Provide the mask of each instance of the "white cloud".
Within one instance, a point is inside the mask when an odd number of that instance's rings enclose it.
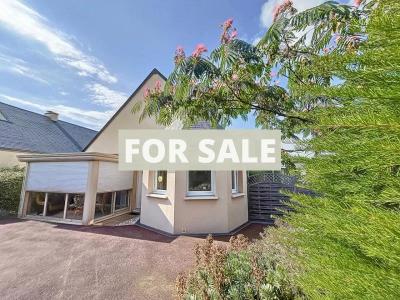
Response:
[[[69,93],[64,91],[60,91],[60,93],[59,91],[60,95],[65,96],[69,95]]]
[[[8,28],[18,34],[41,43],[54,55],[56,60],[62,64],[69,66],[77,70],[78,74],[82,76],[87,76],[96,77],[105,82],[109,83],[113,83],[117,82],[117,78],[110,73],[95,57],[85,54],[74,45],[71,38],[67,37],[67,35],[55,29],[49,25],[47,20],[37,12],[24,4],[17,0],[0,0],[0,22]]]
[[[273,13],[276,6],[281,4],[286,0],[268,0],[268,1],[264,3],[262,7],[261,12],[260,20],[263,27],[268,27],[272,24],[273,20]],[[328,0],[292,0],[293,2],[293,6],[300,12],[313,7],[321,4],[327,1]]]
[[[87,83],[86,87],[90,93],[91,100],[95,103],[109,108],[116,109],[121,106],[128,97],[125,93],[109,89],[109,88],[103,85],[98,83],[88,84]]]
[[[0,71],[2,71],[11,72],[11,73],[26,77],[31,79],[45,84],[50,84],[47,80],[43,78],[39,72],[35,71],[31,68],[27,66],[28,64],[27,62],[21,59],[0,53]]]
[[[109,119],[113,115],[114,111],[108,111],[104,112],[92,110],[84,110],[79,108],[62,105],[49,105],[39,104],[34,100],[23,99],[3,94],[0,94],[0,98],[4,101],[13,104],[17,103],[43,113],[48,110],[54,111],[60,114],[60,119],[67,118],[76,122],[95,129],[100,129]]]

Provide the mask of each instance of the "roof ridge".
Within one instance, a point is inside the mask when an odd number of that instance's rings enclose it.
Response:
[[[84,126],[80,125],[70,122],[62,120],[58,120],[59,124],[60,122],[64,123],[68,123],[67,124],[79,127],[85,129],[96,132],[98,131]]]

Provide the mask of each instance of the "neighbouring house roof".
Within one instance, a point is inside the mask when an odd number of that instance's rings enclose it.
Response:
[[[24,152],[53,153],[80,152],[93,138],[96,134],[96,131],[60,120],[52,121],[49,117],[23,109],[4,103],[0,102],[0,109],[1,115],[5,118],[0,118],[0,149],[5,149]]]
[[[190,125],[190,129],[210,129],[212,128],[211,123],[212,122],[206,121],[199,121],[199,122],[191,126]]]

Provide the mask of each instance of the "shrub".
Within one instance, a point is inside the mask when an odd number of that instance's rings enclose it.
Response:
[[[303,293],[293,284],[294,268],[289,272],[289,263],[284,261],[283,249],[278,247],[275,249],[271,248],[271,233],[265,233],[260,241],[250,243],[242,234],[231,238],[228,246],[214,241],[212,237],[208,236],[204,243],[195,247],[196,264],[194,269],[186,275],[180,274],[177,279],[176,286],[179,299],[293,299],[304,298]]]
[[[24,174],[24,168],[16,167],[11,168],[0,168],[0,210],[4,210],[15,214],[18,210],[19,203],[21,190]]]

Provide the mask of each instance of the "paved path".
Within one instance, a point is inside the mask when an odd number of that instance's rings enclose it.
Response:
[[[202,239],[183,236],[174,238],[165,236],[134,225],[113,227],[93,226],[89,227],[72,225],[53,224],[35,221],[23,221],[16,219],[0,219],[0,299],[173,299],[175,279],[178,273],[190,268],[193,263],[193,246]],[[256,237],[262,228],[253,224],[242,232],[251,237]]]

